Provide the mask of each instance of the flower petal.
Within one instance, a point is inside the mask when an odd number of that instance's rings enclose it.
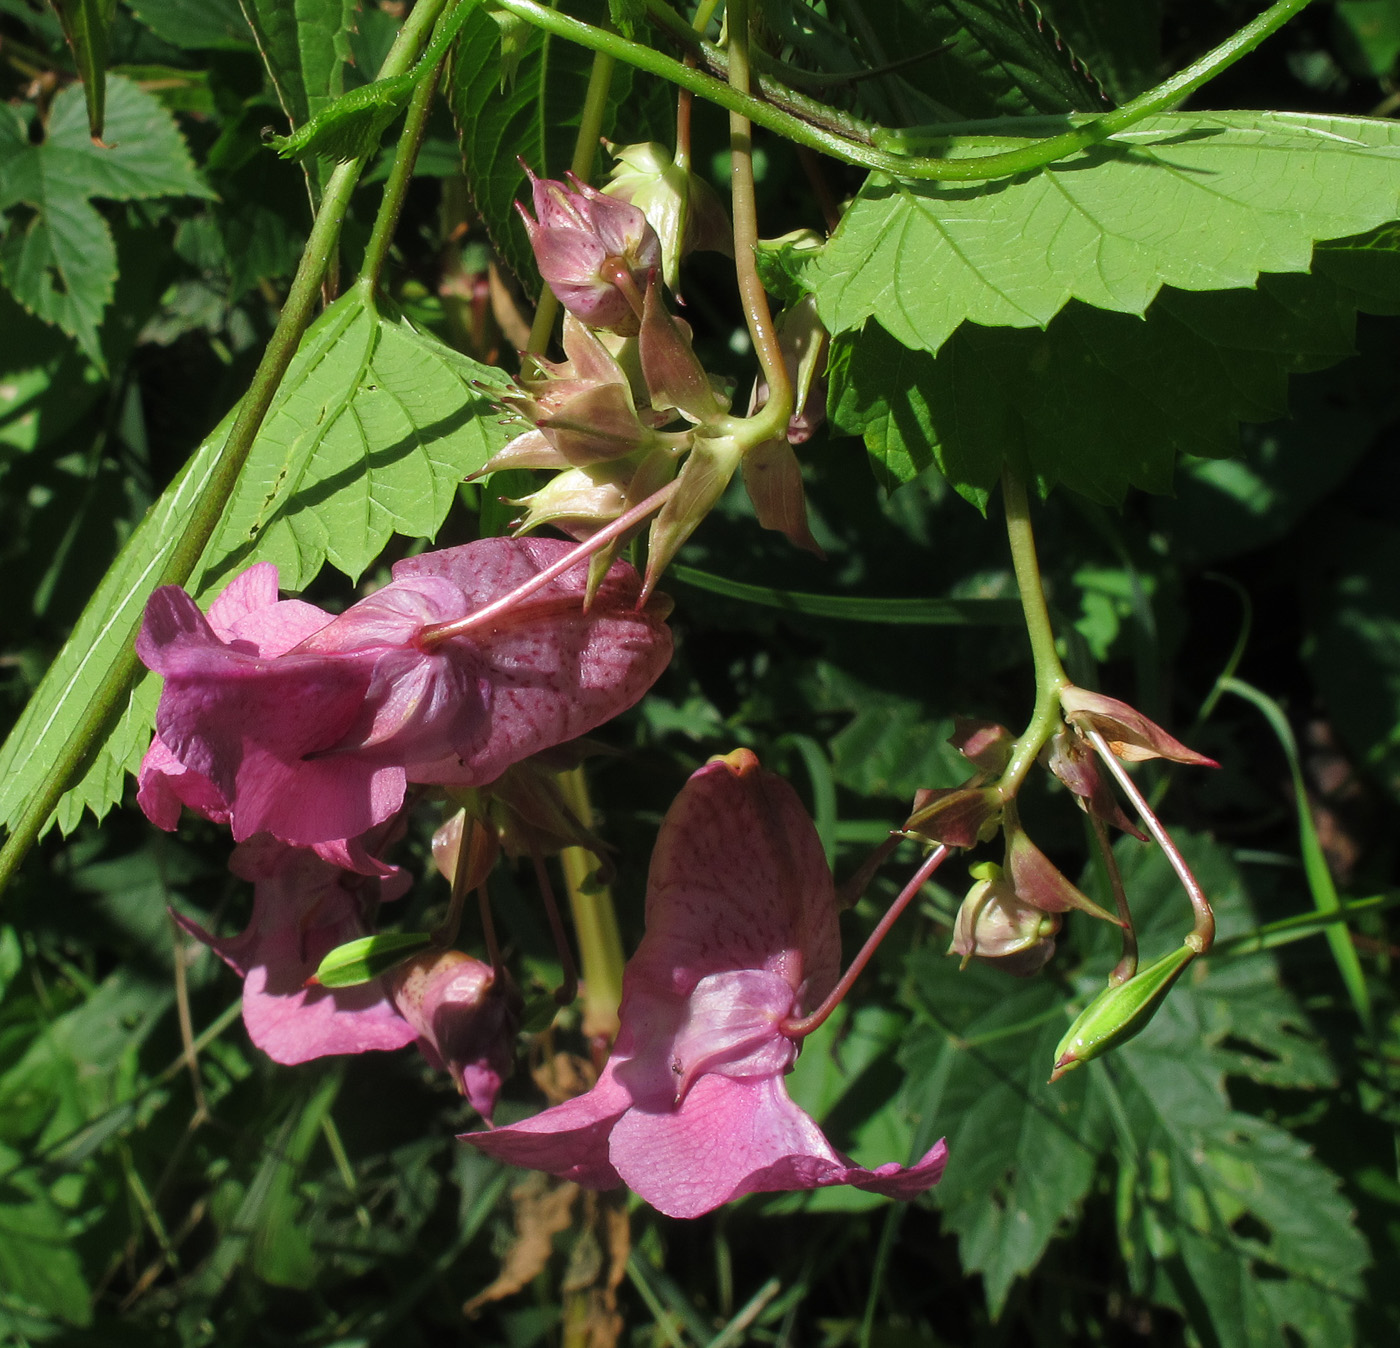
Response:
[[[616,1056],[590,1091],[545,1110],[517,1124],[459,1136],[486,1154],[509,1164],[544,1171],[591,1189],[610,1188],[622,1183],[608,1155],[608,1134],[630,1104],[629,1092],[615,1079]]]

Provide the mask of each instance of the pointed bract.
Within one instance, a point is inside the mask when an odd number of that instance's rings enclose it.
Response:
[[[1101,733],[1115,755],[1129,761],[1163,758],[1190,765],[1219,767],[1217,762],[1186,747],[1141,713],[1124,702],[1071,685],[1061,690],[1060,701],[1065,720],[1081,731],[1096,731]]]

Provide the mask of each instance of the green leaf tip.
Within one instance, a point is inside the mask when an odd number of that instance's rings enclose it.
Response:
[[[322,960],[315,973],[307,982],[308,986],[320,986],[333,989],[355,986],[369,982],[432,946],[434,937],[427,933],[382,933],[357,939],[334,948]]]
[[[1097,1057],[1126,1042],[1142,1031],[1151,1020],[1173,984],[1198,953],[1192,946],[1183,944],[1122,983],[1106,988],[1094,998],[1073,1023],[1055,1050],[1054,1069],[1049,1079],[1052,1083],[1081,1063]]]

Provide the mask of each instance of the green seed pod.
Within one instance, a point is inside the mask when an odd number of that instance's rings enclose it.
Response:
[[[1127,1041],[1147,1026],[1176,979],[1199,952],[1184,944],[1143,969],[1122,984],[1108,987],[1095,997],[1073,1023],[1057,1047],[1051,1083],[1082,1062],[1097,1057]]]

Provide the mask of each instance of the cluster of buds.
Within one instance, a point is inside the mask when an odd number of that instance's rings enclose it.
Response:
[[[1064,914],[1072,908],[1124,928],[1128,957],[1119,981],[1130,981],[1136,968],[1130,916],[1124,902],[1115,916],[1075,887],[1030,839],[1021,824],[1015,800],[1021,779],[1013,765],[1021,747],[1005,727],[989,722],[959,721],[950,741],[977,771],[958,787],[919,792],[903,831],[950,847],[971,848],[1002,834],[1005,847],[1003,864],[979,863],[971,868],[975,882],[957,912],[949,954],[995,963],[1006,972],[1029,976],[1052,957]],[[1144,836],[1125,814],[1103,770],[1123,780],[1122,768],[1108,759],[1135,761],[1154,758],[1214,767],[1213,761],[1189,749],[1136,710],[1117,700],[1069,684],[1058,693],[1063,720],[1044,745],[1040,759],[1099,827],[1110,824],[1143,840]],[[1146,820],[1151,813],[1135,791],[1134,802]]]
[[[526,354],[516,390],[502,401],[529,426],[485,465],[483,474],[506,468],[554,469],[557,476],[521,501],[520,532],[549,524],[582,541],[664,491],[664,501],[650,526],[648,568],[642,593],[646,594],[740,469],[761,525],[784,533],[798,545],[817,551],[808,527],[800,469],[790,446],[809,436],[824,407],[818,379],[826,338],[810,306],[800,306],[778,323],[801,400],[783,436],[776,438],[753,415],[767,394],[759,385],[747,418],[731,414],[730,383],[707,372],[695,354],[690,327],[669,309],[663,295],[663,278],[673,285],[678,258],[692,247],[713,247],[727,235],[714,197],[653,145],[616,148],[619,168],[603,193],[573,178],[567,183],[530,176],[534,214],[520,208],[541,273],[565,309],[562,363]],[[592,578],[600,578],[626,535],[614,540],[594,558]]]

